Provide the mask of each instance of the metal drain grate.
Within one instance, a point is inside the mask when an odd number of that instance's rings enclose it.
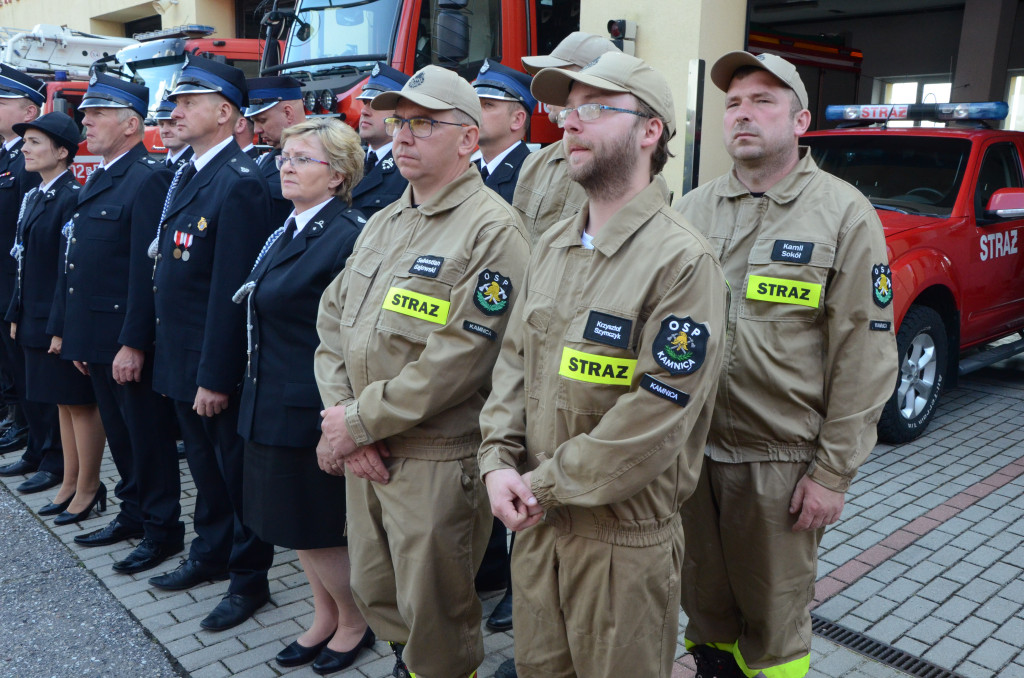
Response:
[[[909,654],[892,646],[880,642],[852,630],[820,617],[812,613],[812,629],[815,634],[882,663],[919,678],[964,678],[956,673]]]

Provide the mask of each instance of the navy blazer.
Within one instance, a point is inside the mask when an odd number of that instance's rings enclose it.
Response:
[[[408,182],[400,173],[391,151],[384,158],[379,160],[372,170],[356,185],[352,192],[352,206],[361,211],[367,220],[383,208],[399,199],[404,192]]]
[[[248,277],[257,286],[243,304],[250,304],[252,327],[250,340],[252,354],[247,366],[240,402],[238,432],[243,438],[267,445],[293,447],[314,447],[320,439],[319,413],[323,408],[314,373],[314,354],[319,343],[316,323],[320,299],[324,290],[340,273],[366,220],[357,210],[346,207],[342,200],[335,198],[322,208],[294,239],[279,238]]]
[[[163,165],[172,172],[176,172],[181,167],[192,159],[194,152],[191,146],[187,146],[177,160],[170,164],[166,161],[169,159],[165,156],[163,160]]]
[[[231,301],[233,294],[244,282],[259,251],[271,231],[269,190],[255,163],[233,142],[221,150],[184,186],[177,188],[161,225],[157,260],[152,270],[156,317],[156,342],[153,389],[176,400],[193,403],[198,386],[220,393],[234,394],[242,379],[245,366],[245,309]]]
[[[502,161],[493,173],[489,175],[485,181],[485,185],[498,193],[507,203],[511,205],[516,186],[522,165],[526,158],[531,152],[528,146],[521,141]]]
[[[266,180],[269,189],[273,212],[271,224],[282,224],[293,211],[293,203],[283,197],[280,172],[276,166],[275,158],[282,153],[280,149],[274,149],[262,155],[257,163],[263,176]]]
[[[55,307],[54,302],[59,270],[62,266],[63,248],[62,228],[73,214],[81,187],[70,170],[64,173],[50,189],[43,194],[38,187],[27,193],[25,211],[19,221],[17,239],[23,246],[21,268],[5,319],[18,325],[16,339],[23,346],[48,350],[53,334],[46,330]]]
[[[150,352],[154,342],[154,318],[152,284],[152,261],[146,256],[172,175],[160,161],[151,159],[141,141],[78,193],[78,202],[72,218],[71,241],[67,245],[67,265],[60,267],[55,313],[48,330],[63,338],[62,355],[66,359],[109,365],[123,345]]]
[[[4,151],[0,146],[0,299],[7,300],[13,294],[17,272],[17,262],[8,253],[15,240],[18,222],[18,217],[23,197],[28,191],[40,184],[41,179],[38,173],[26,171],[21,151],[24,141],[20,140],[8,151]]]

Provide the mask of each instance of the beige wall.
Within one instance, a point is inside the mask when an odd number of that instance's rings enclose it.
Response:
[[[162,20],[164,28],[187,24],[206,24],[217,28],[216,37],[235,37],[234,5],[233,0],[166,0],[139,2],[131,0],[14,0],[9,4],[0,5],[0,26],[28,29],[39,23],[50,23],[67,26],[72,29],[106,35],[124,36],[124,22],[158,14],[157,5],[164,9]]]
[[[626,19],[637,22],[636,56],[644,59],[666,76],[672,88],[675,101],[678,133],[669,148],[677,156],[670,160],[664,175],[677,198],[680,194],[683,183],[683,167],[684,137],[692,123],[688,119],[686,108],[690,60],[696,58],[705,59],[705,72],[724,52],[744,48],[747,0],[634,0],[627,4],[618,0],[585,0],[581,5],[581,30],[607,36],[607,21],[611,19]],[[702,143],[700,150],[699,183],[705,183],[729,170],[731,163],[722,143],[723,94],[706,79],[703,114]]]

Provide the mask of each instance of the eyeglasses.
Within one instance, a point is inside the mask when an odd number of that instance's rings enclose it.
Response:
[[[296,168],[301,168],[311,163],[320,164],[330,166],[331,163],[308,157],[278,155],[274,158],[276,166],[279,170],[284,167],[285,163],[289,163]]]
[[[439,124],[464,127],[469,127],[464,123],[447,122],[421,117],[416,117],[409,119],[391,116],[384,119],[385,130],[388,135],[394,137],[402,129],[405,124],[408,124],[412,135],[417,138],[426,138],[430,136],[435,125]]]
[[[565,108],[558,112],[557,117],[557,124],[559,128],[563,128],[570,114],[575,111],[581,121],[586,122],[597,120],[601,115],[603,111],[611,111],[632,114],[640,117],[649,118],[653,116],[642,112],[633,110],[609,106],[595,103],[588,103],[572,108]]]

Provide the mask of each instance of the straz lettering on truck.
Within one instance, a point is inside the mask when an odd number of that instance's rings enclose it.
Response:
[[[980,237],[980,260],[984,261],[1012,254],[1017,254],[1017,229],[1011,231],[987,234]]]
[[[563,347],[559,375],[573,380],[591,383],[625,386],[630,386],[637,361],[633,359],[617,358],[581,352],[567,347]]]
[[[793,280],[751,275],[749,278],[746,293],[746,298],[762,301],[802,305],[816,308],[819,304],[821,289],[821,285],[817,283],[811,283]]]
[[[450,305],[449,301],[435,298],[409,290],[393,287],[388,291],[383,304],[383,309],[438,324],[444,325],[447,321]]]

